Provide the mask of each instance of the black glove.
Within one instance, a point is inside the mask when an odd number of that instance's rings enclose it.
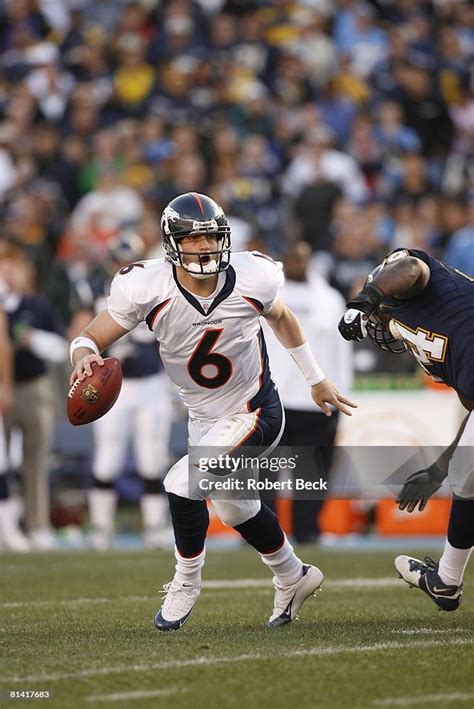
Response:
[[[364,339],[367,335],[366,321],[371,314],[377,310],[384,297],[383,291],[375,285],[369,284],[356,296],[346,304],[347,309],[338,326],[339,331],[343,338],[347,340],[354,340],[358,341]]]
[[[419,503],[419,512],[423,511],[429,498],[440,488],[443,480],[446,476],[436,464],[434,464],[426,469],[418,471],[408,477],[402,489],[396,498],[400,511],[406,508],[409,513],[413,512]]]

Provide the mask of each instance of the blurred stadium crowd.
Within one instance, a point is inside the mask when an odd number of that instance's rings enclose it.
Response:
[[[421,248],[474,276],[473,174],[474,102],[472,97],[474,41],[474,6],[462,0],[299,0],[135,0],[3,0],[0,11],[0,299],[12,291],[38,299],[38,328],[65,338],[36,343],[35,357],[57,363],[66,359],[67,339],[76,335],[76,312],[93,306],[96,284],[125,260],[161,255],[159,218],[164,205],[180,192],[197,191],[212,195],[230,218],[234,251],[255,247],[280,258],[300,239],[310,244],[314,268],[347,298],[387,251],[398,246]],[[17,354],[33,346],[27,325],[20,319],[11,330]],[[135,234],[125,242],[130,251],[123,253],[124,233]]]

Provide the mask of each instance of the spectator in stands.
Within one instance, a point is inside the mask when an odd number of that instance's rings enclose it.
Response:
[[[145,57],[146,43],[138,34],[126,33],[118,40],[118,66],[113,76],[115,93],[113,97],[121,115],[128,116],[144,117],[155,86],[155,73],[153,67],[147,62]]]
[[[455,232],[450,239],[445,254],[445,260],[449,265],[462,271],[468,275],[474,278],[474,205],[471,201],[469,208],[468,224]]]
[[[338,185],[345,196],[356,202],[366,199],[369,195],[369,190],[355,160],[349,155],[332,147],[334,138],[332,131],[328,127],[320,126],[307,135],[299,147],[299,151],[290,163],[283,176],[283,189],[289,196],[296,196],[304,186],[312,182],[318,177],[324,180],[328,180]]]
[[[60,57],[58,48],[54,44],[44,43],[35,47],[30,53],[30,57],[36,66],[28,75],[25,81],[30,94],[36,101],[41,117],[48,121],[55,123],[61,120],[65,113],[69,95],[74,87],[74,79],[71,74],[62,68],[59,63]]]
[[[453,136],[453,125],[445,102],[436,94],[430,73],[424,66],[418,66],[411,64],[407,61],[398,74],[401,88],[401,104],[404,114],[404,122],[416,132],[422,142],[422,152],[425,157],[433,161],[446,159]]]
[[[124,226],[134,226],[140,219],[143,213],[143,203],[136,191],[124,185],[119,170],[112,164],[105,164],[100,167],[96,189],[85,195],[77,204],[71,215],[71,228],[74,234],[87,241],[95,251],[98,260],[105,250],[107,241],[120,228]]]
[[[415,131],[403,124],[403,117],[399,104],[393,100],[388,100],[381,103],[378,108],[378,124],[375,129],[375,137],[385,159],[386,160],[396,160],[404,153],[415,153],[419,151],[421,146],[420,140]]]

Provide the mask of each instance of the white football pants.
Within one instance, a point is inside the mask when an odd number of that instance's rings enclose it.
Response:
[[[220,454],[224,451],[233,451],[245,441],[255,428],[259,415],[258,411],[249,413],[240,413],[227,418],[208,422],[189,420],[188,425],[189,437],[188,442],[190,446],[218,447]],[[225,499],[214,499],[212,492],[209,496],[217,514],[223,523],[230,527],[234,527],[254,517],[260,509],[261,503],[259,499]],[[164,484],[166,491],[182,497],[189,498],[189,456],[185,455],[170,470],[165,479]],[[275,439],[263,453],[260,457],[267,455],[277,446],[283,432],[285,422],[283,417],[281,428]],[[204,491],[202,495],[204,500],[207,495]]]
[[[453,493],[461,498],[474,499],[474,411],[472,411],[469,416],[467,423],[449,464],[448,473],[448,482]]]

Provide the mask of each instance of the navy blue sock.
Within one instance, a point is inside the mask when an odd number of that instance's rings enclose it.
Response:
[[[467,549],[474,546],[474,500],[453,496],[447,536],[449,543],[454,547],[460,549]]]
[[[169,493],[168,494],[171,517],[174,531],[176,546],[180,555],[186,558],[196,556],[203,551],[209,522],[209,515],[206,502],[199,500],[192,500]]]
[[[261,554],[270,554],[276,551],[283,545],[285,538],[284,534],[277,517],[268,506],[262,503],[261,509],[254,517],[241,524],[233,528],[240,533],[243,538]]]

